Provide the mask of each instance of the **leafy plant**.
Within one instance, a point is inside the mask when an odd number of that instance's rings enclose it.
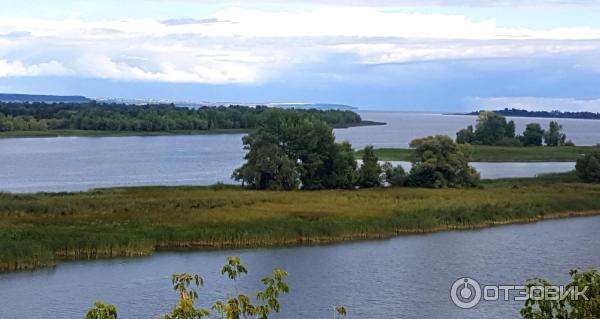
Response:
[[[199,319],[215,315],[221,318],[232,319],[249,318],[268,319],[270,313],[279,312],[281,307],[279,300],[281,293],[289,293],[289,288],[284,279],[288,276],[287,272],[281,269],[275,269],[272,276],[264,278],[260,281],[265,285],[263,290],[256,293],[254,302],[248,295],[241,293],[227,296],[222,300],[215,301],[209,309],[196,307],[195,303],[199,298],[198,289],[204,285],[204,279],[199,275],[192,275],[187,273],[173,274],[172,279],[173,289],[179,293],[180,300],[170,312],[162,317],[162,319]],[[230,279],[235,281],[247,273],[247,269],[243,266],[239,257],[227,257],[227,264],[222,267],[221,274],[226,275]],[[117,309],[111,305],[105,305],[100,302],[96,302],[95,306],[87,312],[85,319],[117,319]]]
[[[577,288],[580,292],[585,291],[585,298],[579,296],[575,297],[575,294],[564,294],[564,298],[540,298],[528,299],[520,312],[524,319],[595,319],[600,318],[600,276],[596,270],[583,271],[577,270],[571,270],[570,274],[572,281],[564,287],[566,291]],[[551,284],[543,279],[536,278],[529,281],[527,285],[528,292],[535,287],[545,287]]]
[[[87,313],[84,319],[117,319],[117,308],[113,305],[107,305],[99,301],[96,301],[93,307]]]

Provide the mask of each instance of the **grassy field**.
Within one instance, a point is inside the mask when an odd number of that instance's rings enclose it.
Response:
[[[221,134],[232,134],[247,133],[253,130],[249,129],[213,129],[211,130],[182,130],[160,131],[113,131],[91,130],[59,130],[37,131],[18,131],[0,132],[0,138],[16,138],[39,137],[79,136],[86,137],[122,136],[153,136],[176,135],[198,135]],[[345,128],[362,126],[385,125],[385,123],[370,121],[363,121],[360,123],[333,128]]]
[[[492,146],[472,146],[472,161],[479,162],[573,162],[594,150],[600,148],[591,146],[557,147],[514,147]],[[376,149],[376,153],[380,160],[385,160],[412,161],[413,156],[413,149],[389,148]],[[362,152],[358,151],[356,156],[362,156]]]
[[[462,229],[564,216],[592,214],[600,211],[600,185],[574,183],[572,175],[534,179],[519,179],[488,181],[479,189],[438,189],[392,188],[382,189],[278,192],[268,191],[253,191],[227,186],[201,187],[154,187],[105,189],[79,193],[0,195],[0,270],[7,271],[53,265],[65,258],[96,258],[147,255],[160,248],[197,247],[247,247],[281,245],[292,245],[372,238],[383,238],[403,233],[426,232],[451,229]]]

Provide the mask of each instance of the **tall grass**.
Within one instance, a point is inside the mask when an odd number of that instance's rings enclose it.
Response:
[[[567,176],[555,177],[538,179],[520,179],[485,182],[482,189],[438,189],[393,188],[385,189],[309,191],[252,191],[228,186],[206,187],[154,187],[106,189],[80,193],[0,195],[0,270],[5,271],[52,265],[64,258],[91,258],[146,255],[158,248],[193,247],[245,247],[300,244],[366,238],[382,238],[401,233],[470,228],[513,222],[524,222],[571,214],[585,214],[600,211],[600,186],[575,183]]]
[[[479,162],[573,162],[598,148],[594,146],[572,146],[550,147],[520,147],[494,146],[472,145],[472,161]],[[380,160],[392,160],[411,161],[414,157],[414,150],[410,149],[394,148],[384,148],[380,149],[376,149],[376,154]],[[362,156],[362,151],[358,151],[356,156]]]

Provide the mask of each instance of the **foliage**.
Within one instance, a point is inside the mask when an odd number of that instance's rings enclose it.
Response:
[[[172,274],[172,281],[173,289],[179,293],[180,299],[178,303],[171,312],[163,317],[163,319],[200,319],[209,316],[210,311],[206,309],[198,309],[194,307],[194,303],[198,298],[198,294],[197,289],[203,285],[203,279],[198,275],[191,275],[186,273]],[[189,288],[192,283],[194,283],[197,288]]]
[[[493,112],[481,112],[478,118],[472,143],[487,145],[494,145],[506,137],[509,138],[514,138],[515,134],[515,127],[514,122],[507,122],[505,117]]]
[[[359,175],[359,186],[363,188],[376,187],[381,186],[381,179],[382,169],[378,162],[378,159],[374,152],[373,146],[369,145],[364,148],[363,152],[362,161],[363,161],[358,173]]]
[[[475,140],[475,135],[474,130],[472,125],[469,125],[467,128],[459,130],[456,134],[456,143],[461,144],[470,144],[474,142]]]
[[[334,319],[340,317],[345,317],[347,314],[346,308],[342,306],[338,306],[334,308],[335,312],[334,313]]]
[[[552,121],[549,124],[549,128],[544,134],[544,141],[547,146],[561,146],[565,145],[566,141],[566,135],[562,131],[563,127],[558,122]]]
[[[358,179],[357,164],[351,144],[346,141],[340,143],[336,143],[336,150],[332,165],[333,173],[330,180],[327,185],[334,188],[351,189],[356,185]]]
[[[596,150],[590,154],[588,154],[582,159],[578,159],[576,163],[576,171],[579,178],[584,181],[589,182],[596,183],[600,183],[600,150]]]
[[[515,138],[515,124],[513,121],[507,122],[505,117],[495,112],[484,112],[479,112],[479,115],[475,129],[471,125],[464,129],[459,130],[456,135],[456,143],[461,144],[494,145],[510,140]]]
[[[382,166],[383,175],[384,175],[385,182],[392,186],[401,186],[405,184],[407,178],[406,173],[402,166],[400,165],[394,167],[391,163],[387,162]]]
[[[539,123],[528,123],[522,136],[520,137],[521,141],[524,146],[542,146],[542,140],[544,136],[545,132],[544,131]]]
[[[265,285],[265,289],[256,293],[256,303],[246,294],[229,295],[223,300],[216,300],[209,309],[196,308],[194,304],[198,299],[198,289],[203,286],[203,280],[201,276],[184,273],[172,275],[172,281],[173,289],[179,293],[180,299],[176,306],[161,319],[199,319],[208,317],[214,314],[221,318],[234,319],[253,317],[260,319],[267,319],[271,312],[279,312],[281,307],[279,302],[280,294],[289,293],[289,286],[283,281],[289,274],[281,269],[274,269],[272,277],[261,278],[261,282]],[[239,257],[227,257],[227,264],[221,269],[221,274],[227,274],[228,278],[234,281],[247,273],[247,269],[242,265]],[[112,305],[107,306],[97,301],[94,307],[88,313],[84,319],[117,319],[117,309]],[[191,287],[193,283],[195,287]]]
[[[336,144],[332,128],[326,123],[315,117],[291,113],[276,112],[269,115],[258,130],[243,138],[243,142],[247,151],[245,163],[233,173],[232,177],[252,188],[259,189],[294,189],[301,185],[303,189],[344,188],[351,188],[355,182],[356,161],[350,143]]]
[[[596,319],[600,318],[600,276],[596,270],[583,271],[577,270],[571,270],[570,274],[572,281],[565,286],[565,290],[572,288],[577,288],[581,293],[585,288],[585,298],[581,297],[573,298],[573,295],[565,294],[565,298],[541,298],[527,299],[524,306],[520,312],[524,319]],[[527,285],[528,292],[534,287],[543,287],[551,285],[548,281],[537,278],[529,281]],[[559,299],[557,300],[547,300],[549,299]]]
[[[99,301],[96,301],[93,308],[88,311],[84,319],[117,319],[117,308],[113,305],[106,305]]]
[[[271,113],[283,113],[315,117],[335,127],[345,127],[361,123],[362,119],[358,114],[350,111],[330,110],[324,111],[313,109],[305,110],[269,108],[265,106],[251,107],[238,105],[213,107],[203,107],[196,109],[177,107],[172,104],[148,105],[100,104],[93,101],[88,103],[0,103],[0,132],[15,131],[77,130],[117,131],[136,132],[153,132],[183,130],[197,130],[201,131],[223,129],[254,129],[260,126]]]
[[[409,186],[442,188],[445,187],[472,187],[477,185],[479,180],[479,174],[468,164],[470,157],[470,150],[468,146],[455,144],[450,137],[438,135],[414,140],[410,144],[415,150],[416,159],[410,172],[407,182]]]
[[[493,111],[496,113],[500,114],[504,116],[525,117],[548,118],[563,118],[586,119],[600,119],[600,113],[586,112],[562,112],[557,110],[549,111],[530,111],[522,109],[508,108],[504,108],[506,109]],[[481,111],[477,111],[467,114],[470,115],[477,115],[481,113]]]

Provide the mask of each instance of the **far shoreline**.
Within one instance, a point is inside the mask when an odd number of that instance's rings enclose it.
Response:
[[[255,129],[212,129],[210,130],[181,130],[159,131],[113,131],[91,130],[59,130],[37,131],[20,131],[0,132],[0,139],[13,138],[43,138],[66,137],[121,137],[138,136],[142,137],[147,136],[175,136],[208,135],[241,134],[246,134],[251,132]],[[364,120],[359,123],[336,127],[333,129],[343,129],[355,127],[388,125],[388,123]]]

